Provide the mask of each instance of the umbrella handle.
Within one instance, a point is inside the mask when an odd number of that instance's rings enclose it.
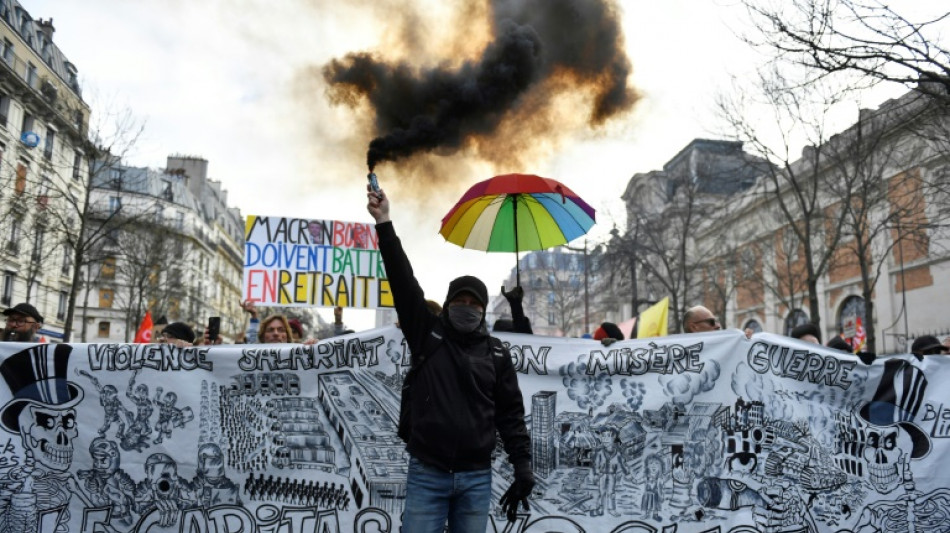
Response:
[[[516,256],[516,282],[520,287],[520,265],[519,252],[518,227],[517,206],[520,195],[516,193],[512,195],[513,199],[513,209],[515,248]]]

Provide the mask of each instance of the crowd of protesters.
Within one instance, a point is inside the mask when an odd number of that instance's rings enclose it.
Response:
[[[244,334],[236,339],[235,344],[274,344],[289,343],[314,344],[320,340],[316,337],[306,335],[301,320],[282,314],[272,314],[261,320],[254,301],[243,301],[241,307],[250,317]],[[6,321],[2,337],[5,342],[41,342],[39,331],[45,321],[33,305],[23,302],[3,311]],[[162,316],[155,325],[152,338],[159,343],[167,343],[182,347],[204,344],[221,344],[224,340],[220,335],[215,339],[209,339],[207,330],[197,333],[191,326],[183,322],[168,323]],[[508,301],[511,311],[510,318],[499,318],[493,323],[492,331],[532,334],[532,327],[523,307],[524,291],[519,285],[510,290],[501,289],[501,293]],[[707,307],[695,306],[688,309],[682,318],[683,333],[697,333],[722,330],[721,322]],[[826,343],[822,342],[820,329],[814,323],[805,323],[793,328],[788,336],[802,341],[819,344],[847,353],[856,352],[851,344],[839,335],[832,336]],[[933,335],[923,335],[914,339],[909,351],[919,357],[926,355],[950,355],[950,335],[942,340]],[[583,338],[592,338],[607,346],[625,337],[619,327],[611,322],[602,322],[592,333],[584,334]],[[332,325],[332,337],[355,333],[343,323],[343,307],[334,307],[334,321]],[[440,304],[430,300],[427,304],[430,312],[438,316],[442,311]],[[858,351],[857,355],[868,364],[876,358],[874,354]],[[744,332],[751,337],[752,329]]]

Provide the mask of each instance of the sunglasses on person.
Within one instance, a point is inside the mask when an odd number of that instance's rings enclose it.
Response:
[[[8,316],[6,319],[6,323],[11,325],[16,326],[27,324],[32,324],[37,322],[24,317],[16,317]]]
[[[715,327],[715,326],[720,324],[718,317],[712,317],[710,318],[692,321],[691,323],[696,324],[702,324],[704,323],[711,327]]]

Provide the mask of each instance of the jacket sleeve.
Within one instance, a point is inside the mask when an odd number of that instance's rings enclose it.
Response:
[[[343,335],[346,329],[347,329],[344,323],[338,323],[334,322],[333,325],[333,336],[339,336]]]
[[[254,344],[258,342],[258,337],[260,320],[257,318],[251,318],[249,321],[248,328],[246,332],[245,341],[246,344]]]
[[[515,333],[534,334],[529,320],[524,312],[522,301],[520,299],[515,301],[510,302],[510,306],[512,314],[513,329]]]
[[[423,350],[423,345],[437,318],[428,309],[423,291],[414,275],[410,262],[390,221],[376,225],[380,253],[383,259],[401,330],[407,341],[414,363]]]
[[[499,367],[500,371],[496,379],[495,402],[495,423],[500,435],[510,463],[515,466],[530,466],[531,458],[530,437],[525,424],[525,412],[523,398],[509,351],[505,349],[505,356]]]

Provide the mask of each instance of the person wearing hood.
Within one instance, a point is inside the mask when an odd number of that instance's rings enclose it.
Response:
[[[461,276],[450,283],[442,310],[438,315],[431,312],[389,216],[390,203],[384,191],[375,192],[368,187],[368,211],[375,220],[380,252],[384,262],[400,326],[412,354],[410,374],[403,389],[411,385],[405,433],[400,418],[400,435],[406,442],[410,458],[402,530],[417,533],[442,533],[446,524],[453,533],[482,532],[486,531],[492,492],[491,457],[497,428],[514,471],[514,481],[499,501],[509,519],[513,521],[519,504],[527,510],[527,500],[534,486],[529,436],[524,419],[525,408],[510,354],[500,342],[490,337],[485,321],[488,293],[484,282],[473,276]]]

